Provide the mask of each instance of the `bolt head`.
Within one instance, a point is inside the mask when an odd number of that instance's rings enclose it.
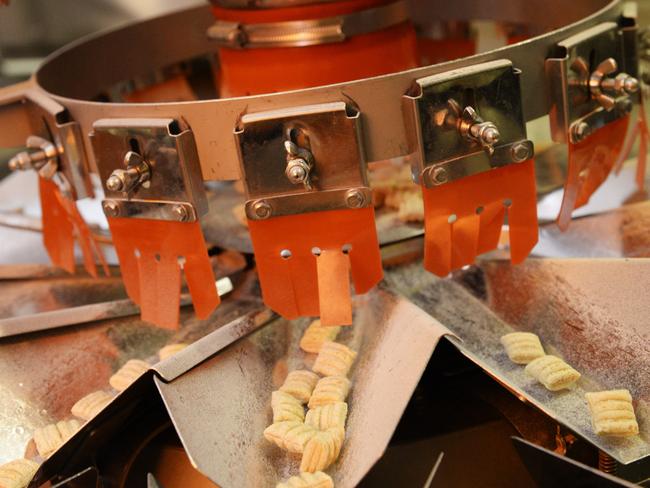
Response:
[[[266,202],[262,200],[257,202],[253,205],[253,210],[256,216],[261,219],[265,219],[271,216],[272,212],[271,206]]]
[[[623,113],[628,113],[632,111],[633,107],[633,103],[629,98],[625,97],[626,98],[622,98],[617,102],[616,106],[619,111]]]
[[[120,207],[118,203],[114,201],[110,200],[107,200],[103,202],[103,209],[107,217],[118,217],[120,213]]]
[[[433,184],[438,185],[445,183],[448,181],[448,176],[447,172],[444,168],[440,167],[433,169],[432,174],[431,172],[432,180]]]
[[[629,94],[633,94],[637,92],[639,89],[639,81],[635,77],[629,76],[625,79],[623,86],[625,92]]]
[[[346,203],[348,207],[353,208],[361,208],[365,203],[365,195],[359,190],[354,189],[348,191],[346,195]]]
[[[512,157],[515,162],[521,162],[529,159],[530,155],[530,150],[528,144],[522,143],[524,142],[520,142],[513,145],[511,149],[511,153]]]
[[[500,137],[500,133],[496,127],[489,127],[484,130],[482,135],[483,141],[487,144],[494,144],[499,141]]]
[[[124,187],[124,182],[122,178],[115,174],[113,174],[107,179],[106,183],[106,187],[111,191],[122,191]]]
[[[181,205],[175,205],[172,209],[172,213],[176,219],[177,220],[181,222],[186,222],[189,218],[189,214],[185,206]]]
[[[307,173],[302,165],[298,164],[293,164],[295,165],[290,165],[287,169],[287,175],[290,181],[295,184],[301,183],[307,178]]]

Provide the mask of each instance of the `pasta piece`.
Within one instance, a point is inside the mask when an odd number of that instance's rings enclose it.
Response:
[[[297,370],[289,373],[279,390],[291,395],[302,403],[307,403],[311,396],[313,390],[319,378],[316,374],[306,370]]]
[[[175,344],[170,344],[165,346],[159,350],[158,354],[160,361],[162,361],[182,350],[189,346],[188,344],[182,343],[177,343]]]
[[[76,419],[71,419],[58,422],[56,426],[59,432],[64,443],[74,435],[81,427],[81,423]]]
[[[349,379],[344,376],[328,376],[319,380],[308,403],[310,409],[332,403],[340,402],[344,402],[349,392],[351,383]]]
[[[35,430],[33,438],[39,455],[45,459],[47,458],[62,445],[80,429],[81,425],[79,421],[75,419],[61,421],[55,424],[51,424]]]
[[[273,422],[288,421],[293,421],[304,422],[305,414],[302,403],[297,399],[291,395],[282,391],[274,391],[272,394],[271,404],[273,412]]]
[[[348,405],[344,402],[335,402],[310,409],[307,413],[305,419],[305,423],[312,426],[317,429],[321,430],[325,430],[332,427],[344,427],[348,411]]]
[[[403,222],[420,222],[424,221],[424,210],[423,199],[420,192],[415,193],[406,193],[401,196],[398,212],[398,219]]]
[[[32,479],[39,467],[39,464],[33,461],[26,459],[17,459],[4,464],[0,466],[0,487],[5,488],[23,488],[27,486]]]
[[[311,353],[318,353],[325,342],[335,340],[341,328],[340,326],[330,326],[326,327],[322,326],[320,320],[314,320],[305,331],[300,341],[300,347],[305,351]]]
[[[535,359],[526,366],[525,371],[542,383],[549,391],[556,391],[567,388],[577,381],[581,376],[581,374],[558,357],[551,355],[548,355]]]
[[[312,370],[325,376],[346,376],[350,369],[357,355],[355,351],[342,344],[330,341],[326,341],[322,346],[313,366]]]
[[[64,442],[58,429],[57,428],[56,424],[51,424],[44,427],[36,429],[33,436],[37,451],[40,456],[45,459],[49,457],[52,453],[60,447]]]
[[[264,434],[265,438],[271,442],[275,443],[279,448],[295,453],[302,453],[306,444],[317,432],[313,427],[297,421],[283,421],[274,423],[265,429]]]
[[[113,398],[111,394],[100,390],[87,395],[75,403],[71,409],[71,413],[76,417],[86,420],[90,420],[102,410]]]
[[[124,364],[117,372],[110,377],[109,384],[116,390],[121,392],[125,390],[143,374],[149,369],[149,364],[141,360],[135,359],[131,359]]]
[[[332,478],[322,471],[317,471],[313,473],[304,472],[297,476],[292,476],[285,482],[276,484],[276,488],[333,488],[334,486]]]
[[[639,428],[632,403],[632,398],[628,390],[624,389],[615,390],[596,392],[590,392],[585,394],[592,416],[592,422],[595,433],[599,435],[622,436],[630,436],[639,434]]]
[[[344,431],[340,428],[334,428],[316,433],[305,445],[299,471],[308,472],[313,472],[325,469],[333,463],[337,459],[340,452],[344,436]]]
[[[505,335],[501,337],[501,343],[505,348],[507,354],[512,361],[518,364],[527,364],[533,360],[545,355],[545,353],[538,336],[535,334],[527,332],[513,332]]]

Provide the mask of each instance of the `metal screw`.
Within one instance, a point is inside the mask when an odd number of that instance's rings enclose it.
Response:
[[[124,183],[123,179],[119,175],[114,173],[110,175],[106,182],[106,186],[109,190],[114,191],[122,191],[124,187]]]
[[[485,145],[492,145],[499,141],[500,137],[500,134],[496,126],[492,125],[487,125],[485,129],[480,132],[481,139]]]
[[[119,204],[115,201],[109,200],[105,200],[103,203],[103,209],[105,213],[108,217],[118,217],[120,213],[120,208]]]
[[[591,131],[590,125],[587,122],[583,121],[573,126],[572,132],[576,142],[580,142],[590,135]]]
[[[357,189],[350,189],[346,194],[346,202],[349,208],[360,208],[364,205],[366,200],[363,192]]]
[[[515,162],[521,162],[529,159],[530,155],[530,150],[528,144],[522,142],[518,142],[513,145],[511,149],[511,156]]]
[[[253,203],[253,210],[256,216],[261,219],[265,219],[271,216],[272,212],[272,208],[265,200],[261,200]]]
[[[182,205],[178,204],[174,205],[172,209],[172,213],[177,220],[181,222],[186,222],[189,218],[189,214],[186,207]]]
[[[432,179],[433,184],[438,185],[446,183],[448,180],[448,176],[447,172],[444,168],[440,167],[436,167],[431,173]]]
[[[639,89],[639,83],[638,79],[632,76],[626,76],[623,82],[623,90],[628,94],[632,94],[636,93]]]

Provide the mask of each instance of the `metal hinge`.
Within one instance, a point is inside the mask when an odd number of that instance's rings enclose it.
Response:
[[[559,56],[546,59],[546,72],[550,89],[551,108],[549,112],[551,127],[551,134],[554,141],[577,143],[583,140],[596,130],[613,121],[629,114],[634,104],[638,102],[639,85],[638,78],[638,53],[636,27],[632,20],[631,24],[621,27],[613,22],[602,23],[558,43]]]
[[[106,198],[103,202],[104,213],[109,217],[126,217],[187,222],[195,221],[207,211],[207,200],[203,186],[199,161],[193,134],[183,121],[172,119],[102,119],[95,122],[90,137]]]
[[[429,188],[441,185],[462,178],[531,159],[534,152],[533,143],[526,139],[526,128],[522,112],[519,73],[508,60],[498,60],[451,71],[416,80],[411,92],[404,97],[404,108],[414,179]]]
[[[246,213],[249,219],[258,220],[278,216],[347,208],[362,208],[372,205],[371,192],[367,182],[366,165],[360,137],[360,114],[356,109],[342,102],[335,102],[243,115],[235,134],[238,142],[241,167],[247,196]]]

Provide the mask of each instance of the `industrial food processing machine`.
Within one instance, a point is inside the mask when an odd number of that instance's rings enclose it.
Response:
[[[368,486],[650,486],[650,271],[650,208],[646,192],[650,35],[644,26],[644,5],[614,0],[458,0],[215,0],[81,38],[46,57],[30,79],[0,88],[0,142],[9,172],[0,184],[0,486],[105,487],[271,487],[302,471],[299,457],[283,454],[263,438],[271,419],[271,392],[280,388],[289,370],[314,368],[315,355],[301,351],[301,337],[313,319],[340,332],[337,341],[356,351],[343,448],[327,472],[336,487]],[[579,371],[580,379],[562,391],[545,388],[508,355],[499,339],[512,332],[536,333],[545,349]],[[595,429],[586,399],[593,392],[627,389],[637,425],[634,435],[619,438]],[[28,459],[29,474],[9,485],[2,464]],[[126,386],[114,379],[133,359],[144,369]],[[94,392],[104,399],[87,417],[77,401]],[[44,450],[43,432],[52,427],[59,441]],[[17,6],[0,6],[0,17]],[[75,426],[64,436],[61,425]]]

